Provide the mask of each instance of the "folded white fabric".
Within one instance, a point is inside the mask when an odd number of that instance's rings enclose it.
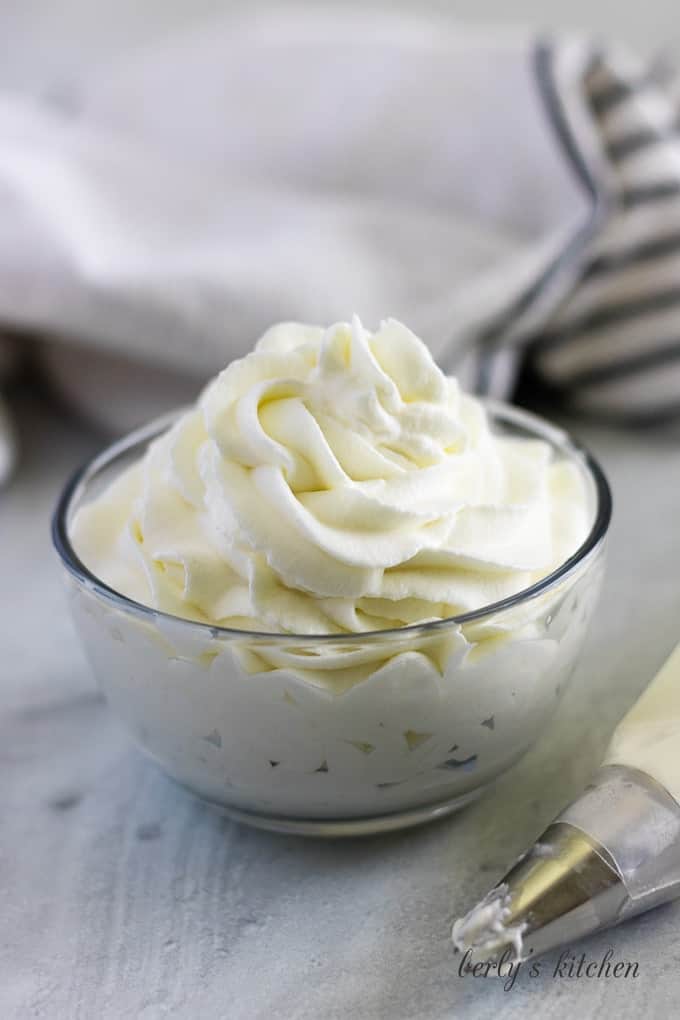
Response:
[[[489,35],[423,15],[278,6],[253,13],[215,14],[137,27],[138,44],[106,49],[64,81],[0,89],[0,318],[45,337],[45,360],[74,399],[117,429],[149,416],[156,373],[160,403],[181,391],[160,384],[184,373],[192,387],[247,349],[271,322],[286,319],[328,322],[357,313],[371,326],[388,314],[402,319],[427,340],[440,362],[495,395],[511,395],[519,374],[588,409],[641,418],[669,415],[680,409],[680,160],[676,97],[670,84],[619,53],[598,54],[580,40],[538,41],[523,33]],[[103,379],[109,401],[99,399]]]

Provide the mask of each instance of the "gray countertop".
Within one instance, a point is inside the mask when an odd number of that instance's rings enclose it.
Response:
[[[327,842],[273,835],[241,827],[179,790],[133,748],[99,697],[72,630],[47,530],[51,506],[62,481],[101,441],[33,397],[18,400],[24,448],[19,476],[0,499],[3,582],[2,644],[4,652],[0,676],[0,1016],[60,1020],[156,1017],[302,1020],[520,1017],[531,1010],[542,1018],[672,1016],[680,986],[680,904],[663,907],[573,948],[598,961],[611,945],[615,958],[639,963],[638,978],[553,978],[554,953],[536,979],[522,971],[508,992],[498,981],[459,977],[449,938],[451,919],[471,906],[584,782],[597,763],[613,727],[680,636],[680,443],[677,434],[619,432],[585,426],[576,430],[602,461],[613,484],[616,505],[605,590],[582,662],[550,728],[532,752],[477,803],[447,821],[386,837]]]

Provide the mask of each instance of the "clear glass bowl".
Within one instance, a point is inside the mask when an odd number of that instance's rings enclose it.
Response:
[[[488,401],[487,406],[497,432],[546,440],[557,456],[577,464],[586,479],[592,506],[592,529],[580,549],[548,577],[512,597],[458,617],[419,626],[361,634],[317,636],[245,632],[190,622],[143,606],[110,589],[80,562],[69,541],[68,526],[75,509],[98,493],[175,419],[170,415],[115,443],[76,473],[63,490],[53,518],[53,540],[63,563],[74,621],[101,688],[137,743],[173,778],[243,821],[273,829],[317,835],[346,835],[389,830],[425,821],[458,809],[479,794],[525,752],[542,731],[575,664],[599,591],[612,501],[606,479],[594,459],[562,431],[521,410]]]

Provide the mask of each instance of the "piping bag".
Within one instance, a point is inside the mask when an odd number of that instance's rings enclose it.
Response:
[[[585,935],[616,924],[680,895],[680,643],[663,667],[615,730],[601,767],[583,793],[560,814],[490,893],[452,928],[454,947],[467,955],[467,963],[521,961],[572,942]]]

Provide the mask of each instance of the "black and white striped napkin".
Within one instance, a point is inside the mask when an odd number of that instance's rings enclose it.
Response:
[[[680,87],[670,68],[661,60],[645,70],[621,53],[565,53],[559,45],[539,43],[533,53],[536,78],[552,127],[589,203],[590,211],[576,234],[534,283],[533,294],[553,286],[552,276],[567,275],[567,285],[543,320],[522,330],[522,297],[513,296],[505,322],[502,315],[480,340],[478,388],[492,392],[494,373],[500,371],[501,390],[507,381],[507,343],[520,347],[518,373],[521,392],[528,400],[537,388],[542,395],[598,417],[634,423],[658,423],[680,416]],[[574,68],[574,56],[583,67]]]

